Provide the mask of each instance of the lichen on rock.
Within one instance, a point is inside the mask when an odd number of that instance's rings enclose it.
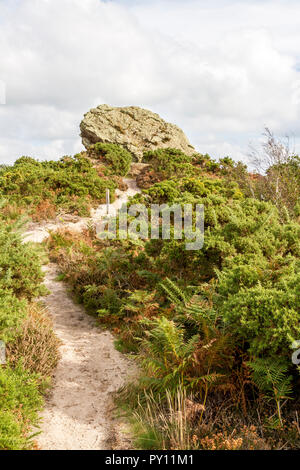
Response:
[[[118,144],[130,151],[136,161],[142,161],[143,152],[160,148],[175,148],[181,150],[187,155],[192,155],[195,151],[182,130],[176,125],[166,122],[157,114],[139,107],[132,106],[126,107],[113,107],[103,104],[85,114],[80,126],[83,145],[87,148],[98,142]]]

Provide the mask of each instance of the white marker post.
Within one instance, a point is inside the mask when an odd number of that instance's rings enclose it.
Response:
[[[110,190],[108,189],[106,189],[106,199],[107,211],[107,215],[109,215],[110,209]]]
[[[5,365],[6,363],[6,346],[4,342],[2,341],[0,341],[0,365]]]

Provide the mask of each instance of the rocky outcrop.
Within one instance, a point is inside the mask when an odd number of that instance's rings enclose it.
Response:
[[[83,145],[87,148],[98,142],[119,144],[131,152],[137,161],[142,161],[143,151],[154,150],[160,148],[176,148],[181,150],[188,155],[195,153],[195,150],[190,144],[183,131],[177,126],[163,120],[159,115],[147,110],[137,107],[132,106],[126,107],[113,107],[106,105],[101,105],[86,113],[80,126]]]

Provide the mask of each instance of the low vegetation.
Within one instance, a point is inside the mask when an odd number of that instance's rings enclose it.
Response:
[[[150,166],[146,171],[156,173],[159,181],[133,198],[132,202],[147,204],[199,203],[205,205],[205,244],[201,251],[186,251],[185,240],[99,240],[91,229],[80,237],[67,232],[54,233],[49,243],[52,258],[57,261],[78,298],[90,312],[98,316],[101,323],[112,328],[118,337],[117,344],[120,351],[135,353],[139,359],[143,372],[138,383],[121,392],[121,402],[134,411],[138,446],[151,448],[240,449],[263,449],[298,448],[300,436],[297,410],[299,406],[299,372],[291,359],[291,343],[300,337],[299,287],[300,283],[300,225],[296,210],[280,211],[272,201],[262,200],[249,192],[251,178],[242,164],[234,164],[229,158],[209,166],[209,157],[185,157],[178,151],[160,150],[144,155]],[[184,422],[178,420],[178,412],[185,415]],[[183,432],[184,443],[177,441]]]
[[[292,362],[292,342],[300,339],[300,316],[299,295],[300,278],[299,157],[285,154],[277,141],[273,140],[270,144],[277,159],[261,174],[248,172],[246,166],[227,157],[216,162],[207,155],[196,154],[190,157],[175,149],[161,149],[144,154],[144,163],[148,163],[137,180],[143,191],[130,201],[145,204],[203,204],[205,208],[205,241],[202,250],[190,251],[185,249],[186,240],[99,239],[91,226],[79,235],[63,230],[52,234],[46,245],[51,259],[59,264],[62,273],[80,302],[104,325],[115,333],[117,349],[136,356],[141,370],[140,378],[120,392],[117,400],[131,421],[138,448],[155,449],[249,450],[256,449],[296,449],[300,447],[299,403],[299,367]],[[28,374],[50,375],[50,371],[43,364],[55,365],[56,355],[50,357],[37,369],[28,336],[36,336],[42,349],[45,342],[55,348],[48,326],[33,309],[29,314],[28,304],[38,293],[41,275],[36,261],[29,261],[32,246],[25,247],[16,242],[18,249],[6,247],[2,262],[9,274],[0,278],[6,299],[0,309],[2,334],[11,344],[11,365],[3,370],[10,377],[10,366],[19,371],[16,356],[27,356],[22,365]],[[116,184],[115,176],[127,175],[131,161],[127,151],[107,144],[96,144],[87,155],[104,163],[103,175],[92,181]],[[84,167],[87,177],[79,197],[101,199],[100,185],[89,186],[89,175],[95,175],[93,168],[86,158],[79,156],[56,163],[66,171],[65,165],[81,167],[72,184],[75,192]],[[14,187],[4,186],[7,198],[20,204],[23,187],[19,175]],[[41,171],[40,164],[22,160],[11,169],[3,169],[0,178],[15,173],[19,164],[31,169],[26,175]],[[55,191],[55,205],[65,204],[69,182],[66,178],[62,200]],[[15,269],[17,256],[22,256],[24,278]],[[8,224],[4,237],[18,237]],[[23,332],[23,337],[15,338],[16,328]],[[43,166],[47,170],[53,166],[52,162]]]
[[[64,212],[82,216],[88,216],[90,208],[104,202],[106,189],[111,189],[112,201],[117,184],[116,180],[105,176],[100,177],[90,160],[79,153],[73,157],[64,157],[58,161],[39,162],[29,157],[23,157],[16,161],[13,166],[0,169],[0,197],[6,198],[10,205],[5,211],[20,213],[20,209],[26,209],[27,213],[37,220],[53,218],[58,213]]]
[[[33,299],[38,296],[47,293],[42,285],[43,275],[40,267],[42,256],[41,251],[31,245],[21,243],[20,228],[18,224],[9,222],[1,212],[0,217],[1,224],[0,229],[0,340],[6,344],[7,356],[7,363],[0,366],[0,449],[13,450],[29,449],[34,446],[33,434],[33,426],[38,425],[38,413],[43,404],[43,395],[58,360],[57,340],[53,333],[51,323],[39,305],[33,303]]]
[[[115,144],[105,143],[96,143],[89,151],[89,155],[96,158],[105,163],[111,174],[119,176],[126,176],[129,172],[132,161],[132,157],[131,153],[124,148]]]

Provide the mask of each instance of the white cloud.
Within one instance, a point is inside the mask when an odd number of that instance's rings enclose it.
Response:
[[[6,89],[5,82],[4,82],[0,80],[0,105],[5,105],[6,101]]]
[[[8,105],[0,107],[0,161],[10,161],[24,154],[52,158],[79,150],[79,124],[83,114],[91,107],[103,103],[122,106],[132,104],[149,108],[181,126],[201,152],[209,151],[218,156],[229,153],[238,159],[244,154],[249,139],[267,125],[279,133],[294,132],[296,136],[300,135],[299,119],[300,75],[297,65],[300,59],[296,45],[300,39],[300,4],[294,1],[257,1],[215,0],[209,3],[201,0],[144,1],[56,0],[0,0],[0,77],[6,84]]]
[[[30,156],[36,158],[37,160],[50,159],[56,160],[60,157],[66,155],[75,154],[79,152],[82,148],[80,140],[75,138],[69,139],[38,140],[16,139],[8,139],[4,137],[0,141],[0,155],[5,155],[5,158],[1,160],[0,164],[6,163],[7,164],[11,164],[18,158],[22,156]]]

